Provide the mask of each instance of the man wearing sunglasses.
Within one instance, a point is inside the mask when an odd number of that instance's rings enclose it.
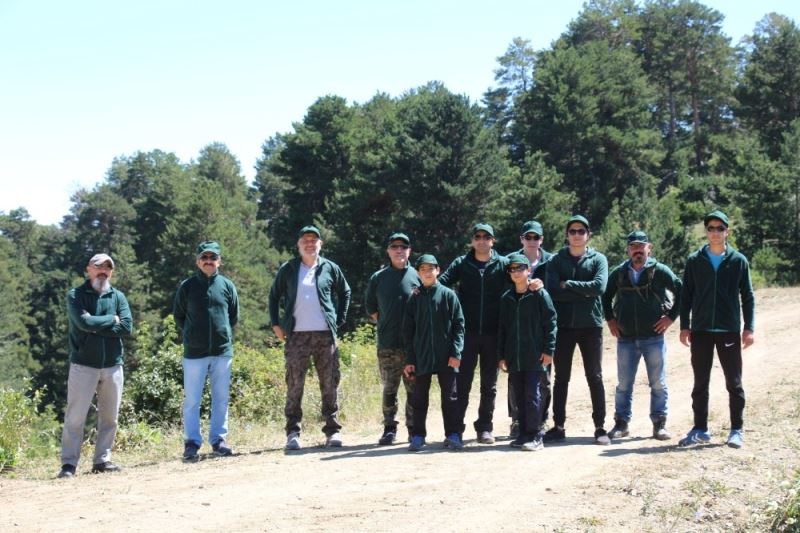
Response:
[[[84,438],[85,420],[95,394],[97,398],[97,435],[92,469],[93,473],[117,472],[122,468],[111,462],[111,453],[117,429],[118,412],[122,397],[124,349],[122,339],[129,336],[132,331],[132,315],[125,295],[110,284],[114,268],[114,261],[109,255],[102,253],[93,256],[86,265],[87,282],[69,291],[67,297],[67,307],[69,322],[69,367],[67,401],[62,435],[61,468],[58,478],[71,478],[75,475]]]
[[[743,413],[745,405],[745,395],[742,384],[742,359],[741,350],[753,344],[755,303],[748,261],[742,254],[727,244],[729,220],[723,212],[716,210],[703,217],[708,243],[689,256],[684,270],[680,320],[681,324],[680,341],[690,348],[694,382],[692,394],[694,418],[694,426],[680,442],[681,446],[708,442],[712,439],[708,429],[709,382],[715,347],[723,371],[729,396],[730,433],[726,443],[733,448],[741,448],[743,444]]]
[[[552,397],[554,426],[544,434],[545,442],[556,442],[565,440],[566,407],[573,356],[576,344],[580,349],[592,404],[592,417],[595,427],[594,438],[596,444],[609,445],[610,440],[604,427],[606,414],[605,395],[602,372],[602,333],[603,319],[601,297],[606,287],[608,276],[607,257],[588,246],[591,235],[588,219],[580,215],[574,215],[567,221],[566,232],[567,243],[547,264],[546,287],[555,305],[558,317],[558,330],[554,357],[555,377]]]
[[[411,439],[413,420],[411,401],[413,382],[404,376],[405,356],[403,348],[402,329],[405,306],[414,289],[420,286],[420,281],[415,269],[409,266],[409,258],[411,253],[410,240],[406,234],[397,232],[388,238],[387,254],[391,263],[374,273],[369,279],[366,290],[365,305],[367,313],[377,324],[378,345],[377,350],[378,365],[383,389],[382,400],[384,431],[378,442],[379,445],[392,445],[397,437],[398,389],[402,380],[406,392],[405,423]]]
[[[228,410],[233,351],[233,330],[239,320],[239,298],[234,283],[218,272],[221,265],[221,247],[216,241],[206,241],[199,244],[196,251],[196,274],[182,281],[176,293],[173,311],[176,324],[182,336],[184,351],[183,365],[184,379],[184,395],[183,416],[185,436],[183,459],[188,462],[198,461],[198,452],[203,442],[200,425],[200,406],[207,377],[210,385],[211,405],[208,439],[214,455],[219,457],[230,456],[233,452],[226,442],[228,431]]]

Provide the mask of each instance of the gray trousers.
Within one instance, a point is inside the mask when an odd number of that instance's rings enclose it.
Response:
[[[72,363],[69,370],[67,404],[62,435],[62,464],[78,465],[82,445],[84,438],[84,426],[93,397],[97,394],[97,436],[93,464],[110,461],[112,448],[117,430],[118,413],[121,401],[124,378],[122,365],[100,369]]]

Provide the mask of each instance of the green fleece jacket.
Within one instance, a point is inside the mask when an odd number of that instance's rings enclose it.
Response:
[[[471,334],[488,335],[496,335],[498,323],[500,296],[511,286],[506,274],[507,258],[493,250],[483,272],[478,267],[473,249],[465,255],[456,258],[438,278],[439,283],[452,289],[458,283],[458,297],[462,306],[466,323],[466,332]]]
[[[404,316],[405,305],[414,288],[421,285],[420,281],[415,269],[408,266],[401,269],[394,268],[390,265],[374,273],[370,278],[367,285],[365,296],[365,306],[368,316],[378,312],[377,330],[378,338],[378,349],[402,349],[402,324]]]
[[[441,284],[437,283],[430,287],[420,287],[416,294],[412,294],[406,304],[403,325],[403,334],[406,363],[415,365],[415,374],[420,375],[435,373],[446,370],[449,357],[461,358],[464,340],[464,318],[459,300],[454,292]]]
[[[322,312],[329,328],[335,338],[339,327],[345,323],[351,297],[351,289],[338,265],[320,256],[315,274],[317,293]],[[297,294],[299,270],[301,259],[297,257],[281,265],[271,288],[268,299],[269,312],[272,326],[279,325],[288,337],[294,330],[294,307]]]
[[[754,331],[755,302],[748,261],[742,254],[728,245],[719,268],[716,272],[706,254],[707,244],[688,257],[683,278],[680,324],[681,330],[702,331],[741,332],[742,328],[742,314],[744,319],[744,329]]]
[[[498,336],[498,360],[505,358],[509,372],[546,371],[548,366],[541,363],[540,358],[543,353],[554,355],[557,327],[556,313],[552,300],[545,289],[517,294],[514,288],[505,292],[501,300]]]
[[[69,321],[69,350],[70,362],[95,368],[106,368],[123,364],[124,352],[122,338],[130,336],[133,328],[132,316],[127,299],[122,292],[112,287],[109,292],[101,295],[96,292],[88,280],[83,285],[71,289],[67,295],[67,309]],[[119,323],[114,317],[119,316]]]
[[[234,282],[219,273],[207,277],[201,270],[195,275],[181,282],[174,299],[173,314],[178,328],[182,335],[185,358],[194,359],[210,356],[225,356],[229,357],[233,355],[233,329],[239,318],[239,301]]]
[[[655,323],[664,315],[674,321],[679,317],[682,282],[668,267],[649,256],[637,282],[634,286],[629,273],[630,259],[617,266],[610,272],[607,287],[602,297],[603,311],[606,320],[616,319],[622,337],[650,337],[660,335],[653,330]]]
[[[606,256],[589,247],[585,254],[576,261],[571,257],[568,246],[565,246],[548,261],[545,286],[553,301],[558,315],[558,328],[569,329],[603,327],[603,318],[601,297],[605,290],[608,277],[608,266]],[[564,288],[560,286],[564,281]]]

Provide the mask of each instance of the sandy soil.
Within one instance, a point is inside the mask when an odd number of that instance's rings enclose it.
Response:
[[[438,442],[419,454],[408,454],[405,445],[378,448],[375,435],[345,433],[345,447],[334,451],[312,445],[290,455],[277,448],[247,451],[231,458],[205,460],[191,466],[176,461],[130,467],[118,475],[81,475],[72,480],[36,481],[0,478],[0,532],[35,531],[283,530],[312,531],[378,530],[637,531],[739,530],[764,528],[754,516],[775,493],[778,481],[798,467],[797,438],[800,328],[800,289],[772,290],[758,291],[756,344],[745,352],[744,384],[748,396],[745,449],[735,450],[723,446],[728,429],[727,399],[722,372],[716,363],[712,376],[711,425],[713,444],[686,449],[676,447],[677,439],[691,427],[690,393],[692,381],[688,349],[678,344],[676,327],[669,334],[669,425],[674,438],[666,443],[653,440],[648,415],[649,393],[643,368],[639,367],[631,436],[606,447],[593,445],[588,392],[581,368],[574,368],[568,408],[567,441],[532,454],[513,450],[503,438],[491,446],[477,445],[467,433],[467,447],[461,452],[444,451]],[[605,348],[606,396],[611,429],[615,373],[615,340],[607,335]],[[507,433],[504,386],[496,417],[497,436]],[[429,428],[439,428],[439,411],[430,412]]]

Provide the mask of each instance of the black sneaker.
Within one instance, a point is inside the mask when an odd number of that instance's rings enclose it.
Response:
[[[617,439],[629,436],[628,422],[622,419],[615,419],[615,424],[611,431],[607,434],[610,439]]]
[[[107,473],[118,472],[123,469],[121,467],[109,461],[105,461],[105,462],[93,464],[91,471],[93,473]]]
[[[378,444],[381,445],[391,445],[395,443],[396,439],[396,428],[390,426],[386,426],[382,435],[379,439]]]
[[[183,456],[183,460],[189,462],[193,462],[198,460],[199,458],[198,454],[199,446],[195,443],[191,441],[186,441]]]
[[[594,435],[594,440],[595,444],[602,445],[611,445],[611,439],[605,429],[601,427],[598,428],[596,428]]]
[[[519,435],[516,438],[509,443],[511,447],[516,448],[520,448],[526,441],[526,440],[523,436]]]
[[[71,478],[76,475],[76,466],[69,464],[64,464],[56,478],[60,478],[58,479]]]
[[[227,457],[233,455],[233,451],[230,447],[226,445],[224,440],[216,443],[212,445],[213,455],[217,457]]]
[[[543,437],[544,442],[560,442],[565,440],[565,429],[557,426],[554,426],[546,432]]]
[[[509,438],[513,440],[518,438],[520,435],[520,425],[518,421],[513,421],[510,427],[509,434]]]

